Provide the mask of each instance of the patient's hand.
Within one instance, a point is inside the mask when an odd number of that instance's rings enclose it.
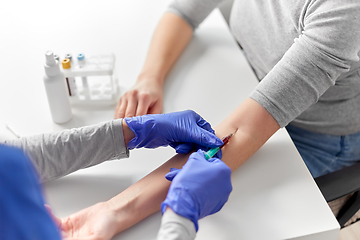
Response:
[[[104,240],[111,239],[117,232],[117,227],[115,214],[110,208],[107,202],[102,202],[82,210],[63,219],[56,219],[56,221],[59,225],[59,228],[62,233],[62,237],[65,239],[79,239],[100,240]]]
[[[147,114],[157,114],[161,113],[163,105],[163,100],[162,81],[156,79],[139,77],[139,78],[135,85],[121,97],[117,106],[115,113],[115,119],[120,118],[128,117],[139,116]]]

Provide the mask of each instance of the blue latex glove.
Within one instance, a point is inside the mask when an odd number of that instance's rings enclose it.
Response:
[[[56,240],[60,240],[60,235],[54,223],[44,205],[44,200],[42,195],[40,186],[37,180],[36,173],[29,159],[24,154],[22,150],[10,147],[4,146],[0,144],[0,239],[4,240],[23,239],[31,239],[46,240],[51,239]]]
[[[163,214],[168,206],[176,213],[193,221],[197,232],[198,229],[198,220],[208,215],[214,214],[220,210],[227,201],[232,190],[231,177],[231,169],[223,162],[219,159],[213,158],[206,161],[204,153],[201,149],[191,154],[186,164],[180,169],[172,168],[170,172],[165,177],[172,182],[165,200],[161,206],[161,208]]]
[[[215,134],[209,123],[206,121],[199,115],[193,111],[189,110],[185,111],[165,114],[155,114],[133,117],[124,119],[131,130],[135,133],[135,137],[129,141],[127,148],[130,149],[145,147],[146,148],[156,148],[162,146],[167,146],[169,145],[175,149],[177,153],[188,153],[194,148],[194,144],[198,148],[212,148],[221,146],[223,143]]]

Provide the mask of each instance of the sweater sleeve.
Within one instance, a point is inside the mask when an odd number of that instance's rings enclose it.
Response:
[[[346,1],[350,4],[335,6],[333,2],[320,0],[314,2],[308,9],[301,23],[302,27],[302,32],[282,58],[264,78],[250,96],[268,110],[277,121],[281,127],[285,126],[318,100],[325,93],[327,89],[336,84],[336,81],[340,75],[349,71],[352,65],[359,63],[360,43],[360,5],[354,1]]]
[[[185,20],[192,28],[192,29],[196,29],[199,25],[217,6],[225,0],[173,0],[170,4],[167,11],[171,12],[179,16]]]
[[[170,209],[167,209],[164,214],[162,218],[161,225],[158,233],[157,240],[191,240],[195,239],[196,233],[194,224],[192,221],[177,214]]]
[[[29,156],[40,176],[40,181],[48,181],[59,178],[80,169],[99,164],[105,161],[129,157],[129,152],[125,145],[122,127],[122,119],[118,119],[89,126],[65,130],[59,132],[43,134],[7,141],[4,144],[20,148]]]

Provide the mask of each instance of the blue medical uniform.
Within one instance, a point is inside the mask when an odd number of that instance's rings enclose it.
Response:
[[[43,240],[54,240],[61,239],[60,235],[51,217],[44,206],[44,201],[40,185],[38,181],[37,174],[29,159],[22,150],[6,146],[0,144],[0,240],[32,239]]]

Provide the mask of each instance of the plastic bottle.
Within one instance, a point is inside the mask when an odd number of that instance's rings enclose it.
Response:
[[[45,74],[43,79],[45,87],[52,118],[55,123],[64,123],[68,121],[72,118],[72,113],[69,99],[67,91],[66,86],[65,78],[63,73],[60,69],[58,62],[55,60],[54,55],[52,51],[47,51],[45,54],[46,61],[44,66],[45,70]]]

